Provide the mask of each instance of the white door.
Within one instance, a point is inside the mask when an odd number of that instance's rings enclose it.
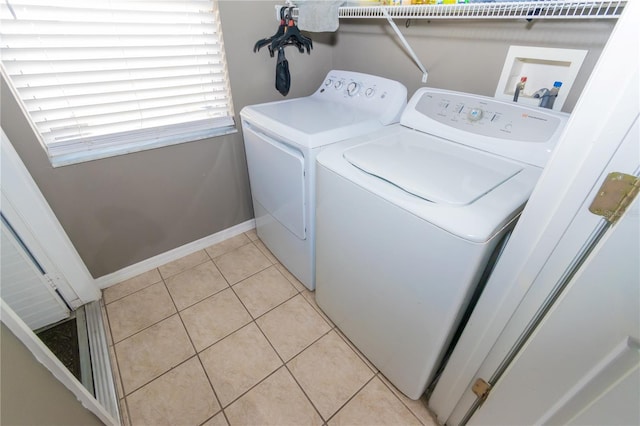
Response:
[[[52,282],[46,272],[29,251],[7,221],[2,217],[1,231],[0,266],[0,294],[2,298],[20,317],[32,330],[43,327],[69,317],[70,312],[65,303],[52,287]]]
[[[49,279],[72,309],[100,298],[101,293],[95,282],[36,184],[33,180],[5,133],[0,129],[1,152],[0,156],[1,168],[0,190],[2,214],[37,261],[47,273]]]
[[[638,64],[640,8],[639,2],[628,2],[622,17],[619,21],[567,125],[561,142],[556,149],[525,209],[520,220],[431,396],[429,404],[441,423],[460,424],[478,400],[471,388],[477,378],[489,379],[494,375],[515,343],[578,253],[590,245],[600,218],[585,211],[583,205],[590,195],[600,184],[610,170],[634,174],[638,163],[639,69],[628,64]],[[552,359],[551,368],[556,368],[573,360]],[[539,371],[545,371],[546,365],[540,364]],[[626,137],[627,149],[621,146]],[[491,393],[485,407],[493,397]]]
[[[593,425],[636,425],[640,424],[640,326],[640,202],[637,196],[632,208],[605,234],[538,326],[503,374],[494,379],[495,384],[487,399],[469,420],[470,425],[524,424]],[[639,156],[637,125],[633,140],[636,149],[629,150],[624,154]],[[575,226],[567,230],[567,238],[571,238],[575,228],[583,225],[577,217]],[[542,270],[540,279],[544,279],[546,271]]]

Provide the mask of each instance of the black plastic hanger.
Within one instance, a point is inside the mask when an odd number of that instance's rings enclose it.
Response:
[[[313,46],[311,38],[304,36],[296,25],[292,15],[293,7],[289,7],[289,13],[285,17],[286,28],[283,34],[272,39],[270,46],[270,51],[274,52],[281,47],[285,47],[289,45],[295,45],[302,54],[306,50],[309,55]]]
[[[255,43],[253,51],[256,52],[260,50],[260,48],[264,47],[265,45],[270,45],[272,41],[284,35],[287,25],[285,17],[285,8],[280,8],[280,24],[275,34],[271,37],[265,38],[259,40]],[[273,57],[275,52],[271,49],[271,46],[269,46],[270,56]]]

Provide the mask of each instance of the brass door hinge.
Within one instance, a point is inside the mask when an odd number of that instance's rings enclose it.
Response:
[[[640,190],[640,178],[632,175],[617,172],[613,172],[608,175],[588,209],[593,213],[602,216],[611,224],[615,224],[632,202]]]
[[[483,401],[486,399],[492,387],[491,385],[481,378],[478,378],[472,386],[472,390],[477,397]]]

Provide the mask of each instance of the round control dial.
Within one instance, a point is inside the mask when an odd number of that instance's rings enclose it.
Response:
[[[473,108],[471,109],[470,109],[467,115],[469,120],[472,121],[479,121],[483,116],[483,110],[479,108]]]
[[[354,82],[350,82],[348,85],[346,90],[348,95],[350,96],[354,96],[358,93],[360,89],[360,85],[358,83]]]
[[[331,79],[327,79],[324,83],[325,86],[329,86],[331,85],[333,81]]]
[[[366,97],[369,98],[373,97],[375,93],[375,89],[372,87],[370,87],[366,89],[365,94]]]
[[[344,84],[344,82],[342,81],[336,81],[334,85],[335,90],[336,89],[340,89]]]

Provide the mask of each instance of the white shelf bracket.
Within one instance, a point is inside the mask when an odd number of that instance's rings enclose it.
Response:
[[[406,39],[403,35],[398,27],[395,23],[385,7],[381,8],[384,16],[394,31],[401,41],[404,47],[419,68],[423,72],[422,79],[422,83],[427,83],[428,73],[426,69],[420,60],[415,53]]]

